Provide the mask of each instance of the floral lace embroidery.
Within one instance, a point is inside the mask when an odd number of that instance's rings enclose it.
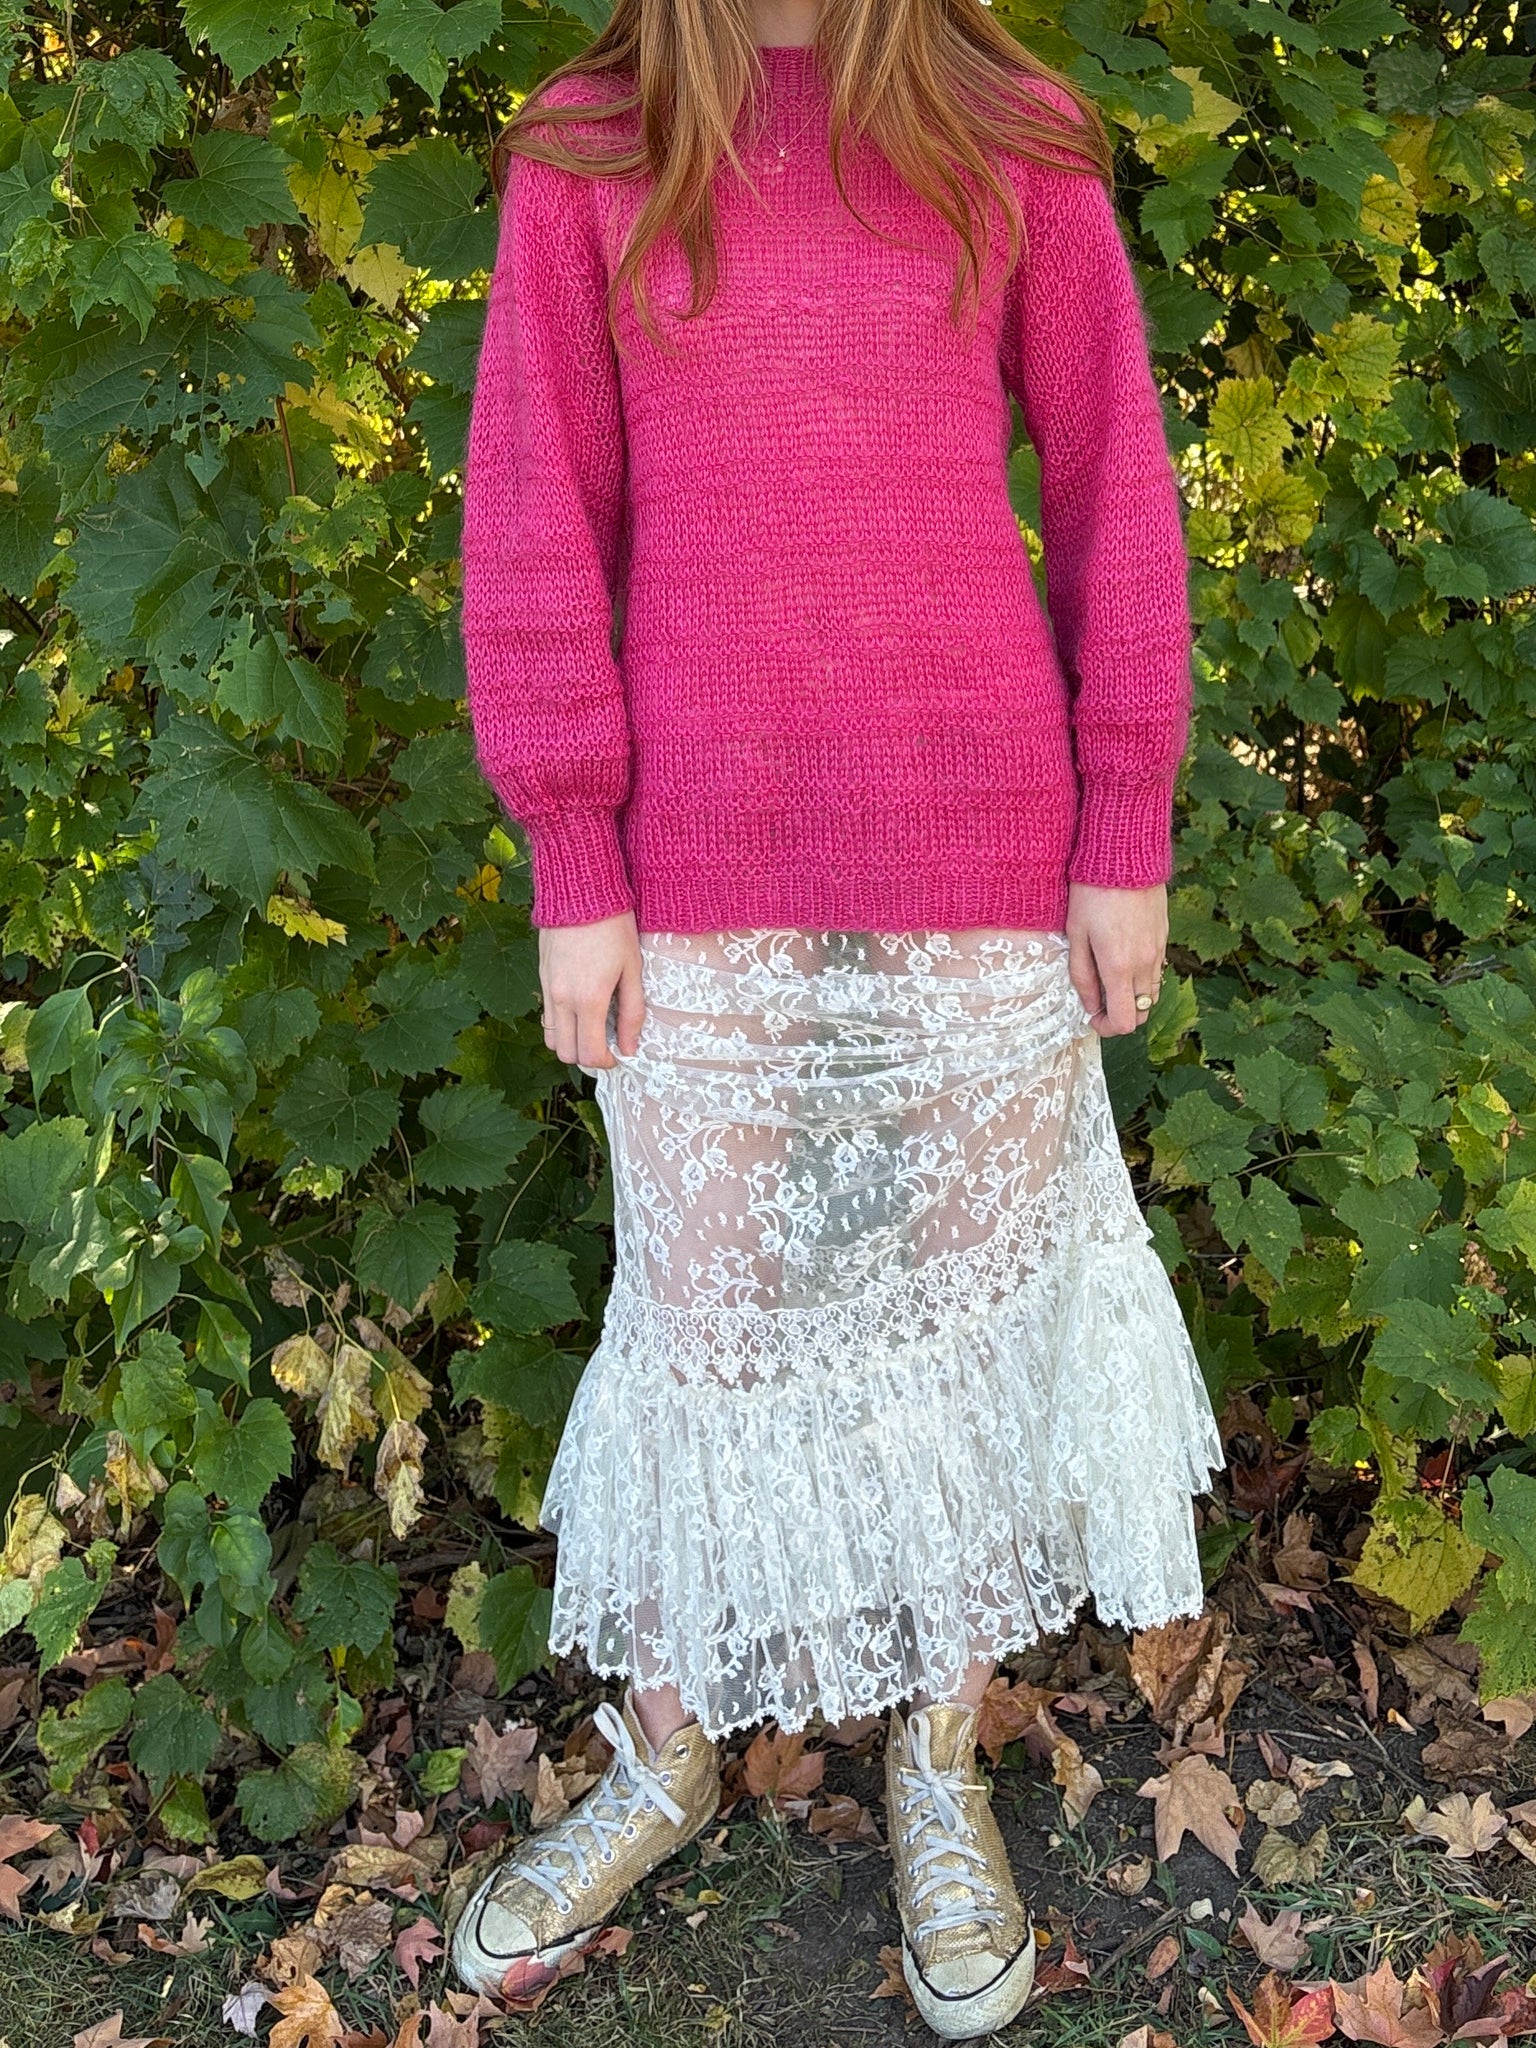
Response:
[[[761,932],[643,935],[646,1019],[636,1055],[593,1073],[613,1155],[617,1261],[600,1343],[582,1378],[545,1495],[543,1521],[560,1535],[551,1644],[644,1683],[676,1682],[710,1734],[772,1715],[785,1728],[882,1710],[920,1685],[944,1697],[975,1653],[1001,1653],[1064,1627],[1090,1592],[1103,1616],[1141,1626],[1199,1608],[1201,1592],[1188,1499],[1221,1463],[1220,1441],[1181,1315],[1133,1197],[1104,1087],[1098,1041],[1069,979],[1063,934]]]

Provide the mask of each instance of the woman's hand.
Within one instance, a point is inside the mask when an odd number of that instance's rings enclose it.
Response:
[[[1168,932],[1167,894],[1165,885],[1131,889],[1104,888],[1075,883],[1070,886],[1067,925],[1070,977],[1101,1037],[1128,1033],[1144,1022],[1149,1009],[1137,1010],[1136,996],[1158,997]]]
[[[539,928],[539,953],[545,1043],[564,1062],[586,1068],[612,1068],[616,1063],[607,1041],[607,1019],[617,990],[616,1039],[620,1053],[627,1057],[636,1051],[645,1012],[641,976],[641,949],[633,910],[609,918],[577,926]]]

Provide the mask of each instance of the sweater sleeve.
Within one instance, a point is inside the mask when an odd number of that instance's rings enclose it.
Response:
[[[1040,461],[1042,519],[1049,613],[1071,700],[1080,807],[1068,878],[1095,886],[1133,888],[1165,881],[1172,871],[1172,792],[1187,740],[1191,689],[1188,565],[1179,502],[1136,280],[1110,195],[1097,175],[1021,163],[1018,176],[1026,243],[1010,281],[1002,334],[1003,382],[1017,398]]]
[[[624,532],[624,445],[617,364],[605,317],[606,276],[587,179],[526,157],[514,157],[503,198],[499,238],[473,398],[464,487],[462,621],[470,714],[479,765],[503,806],[526,829],[532,856],[534,925],[564,926],[595,921],[634,907],[616,821],[630,784],[630,743],[621,677],[612,652],[613,607]]]

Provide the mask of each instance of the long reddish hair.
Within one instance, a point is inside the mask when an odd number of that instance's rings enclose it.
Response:
[[[1020,45],[979,0],[821,0],[813,48],[829,87],[831,166],[841,198],[852,208],[843,173],[848,132],[868,137],[908,187],[934,207],[960,238],[951,317],[984,275],[988,232],[984,194],[1001,204],[1007,225],[1009,265],[1018,259],[1022,233],[1016,193],[992,160],[999,150],[1112,182],[1112,147],[1098,110],[1080,88]],[[733,138],[743,105],[760,105],[765,84],[750,0],[616,0],[610,21],[592,43],[534,88],[497,138],[492,163],[496,191],[504,193],[513,155],[534,158],[591,176],[652,178],[612,281],[609,314],[628,283],[642,326],[658,340],[640,272],[647,251],[670,227],[686,257],[693,283],[686,319],[705,310],[718,284],[712,180],[721,157],[743,171]],[[565,80],[583,81],[578,104],[546,104],[548,87]],[[580,126],[580,146],[561,132]]]

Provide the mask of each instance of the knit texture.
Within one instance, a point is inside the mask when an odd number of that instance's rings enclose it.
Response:
[[[465,480],[462,618],[473,729],[482,772],[529,837],[536,925],[582,924],[634,908],[641,930],[1061,928],[1069,881],[1136,888],[1170,875],[1172,788],[1188,735],[1191,626],[1180,510],[1137,286],[1111,199],[1096,176],[1002,158],[1023,207],[1025,250],[1010,273],[1000,211],[978,316],[950,318],[957,237],[866,141],[849,151],[847,184],[862,221],[841,202],[828,161],[828,90],[812,49],[764,48],[769,93],[738,131],[755,192],[726,164],[716,174],[720,287],[703,316],[687,321],[688,264],[671,235],[651,250],[646,271],[665,347],[647,338],[624,294],[617,351],[606,328],[605,291],[644,187],[513,158],[476,384]],[[1039,456],[1048,620],[1007,492],[1012,394]],[[567,103],[600,96],[588,81],[558,87]]]

